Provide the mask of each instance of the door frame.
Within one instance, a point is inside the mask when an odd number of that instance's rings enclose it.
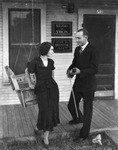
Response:
[[[114,10],[102,9],[97,8],[95,9],[79,9],[78,7],[78,29],[83,28],[83,26],[82,28],[84,18],[84,14],[91,14],[95,15],[93,14],[98,15],[96,14],[101,15],[114,15],[116,16],[115,31],[115,58],[114,56],[115,60],[114,63],[115,61],[114,67],[115,65],[114,70],[115,68],[114,75],[114,89],[115,90],[111,91],[111,94],[109,91],[105,91],[107,92],[107,97],[110,93],[110,96],[112,93],[113,95],[116,101],[117,99],[118,101],[118,89],[117,91],[118,87],[118,10]],[[104,93],[98,91],[97,93],[96,91],[96,95],[100,96],[104,96]]]
[[[27,9],[32,9],[33,6],[33,9],[40,9],[41,15],[41,43],[45,41],[46,39],[46,4],[42,3],[34,3],[32,7],[32,4],[30,3],[25,4],[27,3],[4,3],[2,4],[3,12],[3,80],[4,84],[8,83],[8,79],[7,75],[5,71],[5,66],[9,66],[9,29],[8,24],[9,26],[8,19],[9,21],[8,16],[8,9],[11,8],[18,8],[25,9],[29,8]]]

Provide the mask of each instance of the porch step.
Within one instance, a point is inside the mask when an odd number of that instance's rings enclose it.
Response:
[[[95,94],[95,100],[106,100],[104,99],[109,100],[110,100],[114,99],[114,95],[113,90],[103,90],[101,91],[96,91]]]
[[[114,98],[114,96],[104,96],[100,97],[95,97],[94,100],[113,100]]]

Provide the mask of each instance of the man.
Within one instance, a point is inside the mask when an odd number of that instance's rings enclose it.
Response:
[[[96,91],[96,87],[97,87],[95,74],[97,73],[98,69],[98,55],[95,49],[88,41],[88,32],[84,29],[79,29],[76,34],[76,38],[77,46],[74,53],[74,57],[72,63],[69,67],[67,71],[67,76],[70,78],[72,78],[75,74],[76,76],[73,86],[69,101],[68,106],[68,108],[71,114],[73,119],[70,122],[69,120],[69,124],[73,125],[71,124],[83,123],[83,127],[81,128],[79,137],[75,138],[74,141],[78,142],[81,140],[85,140],[89,135],[90,128],[92,116],[93,106],[94,92]],[[81,100],[82,98],[83,100],[83,115],[79,108],[79,104]]]

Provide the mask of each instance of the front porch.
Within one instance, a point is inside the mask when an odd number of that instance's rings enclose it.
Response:
[[[15,105],[0,105],[0,138],[17,138],[34,136],[34,129],[37,119],[38,110],[37,105],[33,105],[26,108],[24,108],[19,104]],[[91,127],[91,132],[96,131],[113,130],[117,130],[118,128],[118,101],[114,100],[95,100],[94,103],[93,117]],[[71,117],[68,111],[67,106],[67,102],[60,102],[60,118],[61,124],[58,125],[53,132],[54,133],[69,133],[80,129],[82,125],[83,124],[74,125],[69,126],[68,121],[71,120]],[[81,103],[81,110],[82,108],[82,101]]]

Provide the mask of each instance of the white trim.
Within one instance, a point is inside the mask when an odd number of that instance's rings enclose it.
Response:
[[[116,15],[116,27],[115,25],[116,29],[115,27],[116,32],[115,39],[115,67],[114,82],[114,97],[117,101],[118,99],[118,10],[114,10],[100,9],[78,9],[78,29],[81,28],[82,28],[83,20],[84,13],[85,14],[94,14],[98,15],[96,14],[101,15]]]
[[[5,83],[5,80],[8,81],[8,78],[5,70],[5,66],[8,66],[9,64],[9,45],[8,34],[9,36],[8,27],[8,13],[7,9],[3,9],[3,80]]]
[[[115,88],[114,92],[115,98],[116,99],[118,100],[118,15],[117,13],[116,20],[116,36],[115,41],[116,39],[115,46],[115,84],[114,82],[115,87],[113,88]]]
[[[8,9],[11,8],[20,8],[24,9],[28,8],[32,8],[32,4],[30,3],[3,3],[2,7],[3,9],[3,80],[4,82],[8,82],[8,78],[4,68],[5,66],[9,66],[9,41],[8,36],[9,38],[8,22]],[[34,3],[33,6],[34,9],[40,9],[41,11],[41,42],[45,41],[46,39],[46,4],[40,3]]]

